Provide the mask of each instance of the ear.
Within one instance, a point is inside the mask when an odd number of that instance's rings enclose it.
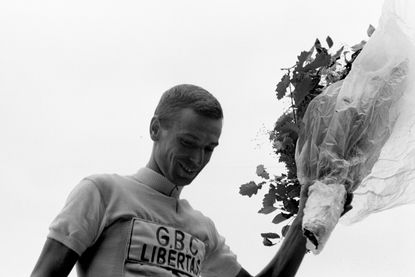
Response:
[[[150,128],[150,136],[153,141],[158,141],[160,137],[161,131],[160,121],[159,120],[157,116],[155,116],[151,119]]]

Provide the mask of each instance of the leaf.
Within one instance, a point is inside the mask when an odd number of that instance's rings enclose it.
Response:
[[[261,236],[264,238],[272,239],[276,239],[280,238],[280,234],[279,236],[277,233],[269,232],[267,233],[261,233]]]
[[[281,79],[281,80],[277,85],[276,91],[277,93],[277,98],[278,100],[282,99],[285,95],[288,87],[290,83],[290,79],[289,74],[285,74]]]
[[[288,199],[284,201],[283,202],[284,207],[291,215],[291,216],[298,213],[299,203],[299,201],[294,199]]]
[[[298,60],[296,64],[297,66],[297,70],[300,71],[303,69],[303,65],[304,63],[307,59],[310,53],[311,52],[306,51],[302,51],[298,57],[297,55]]]
[[[299,197],[301,189],[301,188],[298,184],[297,186],[293,186],[293,187],[287,194],[287,196],[291,198],[298,197]]]
[[[280,173],[282,174],[279,176],[276,175],[275,177],[275,181],[279,182],[286,178],[288,176],[284,173]]]
[[[327,36],[326,41],[330,49],[333,45],[333,41],[330,36]]]
[[[258,213],[267,214],[271,213],[277,209],[276,207],[272,206],[268,206],[261,208],[258,212]]]
[[[266,181],[264,181],[257,184],[258,189],[262,189],[262,187],[265,183],[266,185]]]
[[[268,193],[264,195],[263,202],[263,207],[273,207],[276,201],[276,191],[275,187],[270,187],[269,191]]]
[[[272,147],[277,151],[279,151],[283,149],[283,145],[281,141],[277,140],[274,140],[273,145]]]
[[[361,42],[351,47],[352,50],[356,52],[357,51],[362,49],[366,43],[365,39],[364,41],[363,39]]]
[[[268,238],[264,238],[263,241],[263,245],[266,246],[272,246],[276,244],[274,243],[272,243]]]
[[[287,233],[290,227],[290,225],[286,225],[282,228],[281,233],[284,238]]]
[[[315,60],[310,63],[304,67],[304,71],[308,71],[313,70],[320,67],[327,66],[329,65],[331,60],[331,56],[325,51],[322,51],[317,54]]]
[[[317,53],[320,53],[322,50],[321,41],[320,43],[319,39],[316,39],[315,43],[314,44],[315,50],[316,48]]]
[[[367,30],[367,34],[370,38],[376,29],[375,28],[375,27],[370,24]]]
[[[291,133],[293,132],[297,134],[299,133],[299,128],[297,124],[291,121],[287,121],[279,128],[281,133],[283,132],[287,132]]]
[[[285,129],[289,130],[289,128],[285,128],[288,123],[296,124],[294,122],[294,116],[292,112],[288,112],[286,113],[285,113],[281,116],[280,116],[275,124],[274,129],[272,132],[273,136],[273,138],[270,137],[270,139],[275,139],[276,136],[282,132],[285,132]]]
[[[341,55],[343,50],[344,50],[344,46],[342,46],[333,56],[332,58],[335,60],[338,60],[339,59]]]
[[[299,106],[310,92],[319,83],[314,80],[307,74],[306,74],[302,80],[302,81],[297,84],[293,93],[296,106]]]
[[[299,106],[311,89],[312,85],[312,81],[310,77],[307,76],[297,85],[293,93],[294,95],[294,99],[297,106]]]
[[[266,170],[263,164],[257,166],[256,171],[257,176],[258,176],[264,179],[268,180],[270,178],[269,174]]]
[[[248,195],[246,196],[250,197],[258,192],[258,187],[255,182],[251,181],[251,182],[244,184],[240,186],[240,191],[238,192],[242,195]]]
[[[285,185],[284,185],[281,183],[280,182],[277,186],[276,193],[281,196],[285,196],[285,195],[287,192]]]
[[[271,223],[278,224],[286,220],[288,218],[284,215],[286,214],[280,213],[276,215],[272,221],[273,222]]]
[[[293,146],[294,144],[293,145],[293,141],[287,134],[283,140],[282,145],[283,143],[283,147],[284,149],[288,147],[289,146]]]
[[[315,48],[314,44],[308,52],[309,53],[307,57],[306,62],[311,62],[313,58],[313,55]]]

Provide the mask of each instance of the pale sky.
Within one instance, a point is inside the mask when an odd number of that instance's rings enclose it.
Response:
[[[324,41],[328,34],[338,46],[355,44],[366,38],[366,30],[370,23],[376,27],[381,11],[382,1],[335,1],[331,0],[299,1],[106,1],[15,1],[0,1],[0,173],[1,215],[3,219],[1,231],[0,276],[29,276],[47,236],[49,224],[60,210],[70,190],[85,176],[97,173],[131,174],[147,163],[151,148],[148,132],[148,124],[161,93],[177,83],[193,83],[208,89],[221,101],[225,114],[225,124],[220,144],[207,168],[182,194],[194,206],[212,218],[243,266],[253,274],[258,273],[278,250],[278,246],[266,248],[262,245],[260,234],[282,228],[270,222],[273,217],[256,214],[261,206],[261,197],[246,198],[238,194],[240,185],[255,178],[255,166],[263,162],[272,173],[279,174],[283,169],[272,152],[263,130],[270,129],[287,106],[276,99],[274,89],[282,74],[280,68],[293,65],[300,51],[310,49],[316,37]],[[321,255],[306,255],[297,277],[387,276],[415,277],[415,224],[413,220],[414,205],[407,205],[374,215],[352,226],[337,226]]]

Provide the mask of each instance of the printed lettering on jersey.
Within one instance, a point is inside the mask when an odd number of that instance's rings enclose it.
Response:
[[[127,262],[132,263],[156,266],[169,271],[175,276],[186,276],[195,277],[199,276],[202,262],[205,255],[205,246],[203,242],[191,235],[176,228],[142,220],[138,218],[134,218],[132,222],[132,227],[131,234],[127,256]]]

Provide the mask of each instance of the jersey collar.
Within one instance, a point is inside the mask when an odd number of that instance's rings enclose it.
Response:
[[[160,174],[147,167],[145,167],[138,170],[134,177],[139,181],[144,184],[161,193],[167,196],[175,198],[179,198],[181,191],[183,187],[177,186],[168,180],[167,178]]]

